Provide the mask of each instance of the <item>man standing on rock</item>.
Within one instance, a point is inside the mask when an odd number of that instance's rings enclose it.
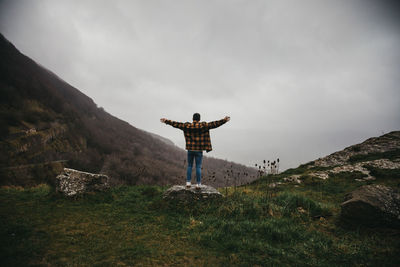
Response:
[[[223,119],[217,121],[207,122],[200,122],[200,114],[196,112],[193,116],[193,123],[187,122],[185,123],[168,120],[164,118],[160,118],[160,122],[168,124],[176,128],[183,130],[186,143],[186,150],[188,150],[187,156],[188,160],[187,174],[187,178],[186,187],[191,188],[191,178],[193,163],[194,159],[196,163],[196,176],[197,182],[196,189],[200,189],[201,183],[201,169],[203,153],[203,149],[208,152],[212,150],[212,149],[209,131],[211,129],[216,128],[229,121],[230,117],[227,116]]]

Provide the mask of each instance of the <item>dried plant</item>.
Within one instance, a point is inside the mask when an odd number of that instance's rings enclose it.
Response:
[[[278,157],[277,159],[273,161],[267,160],[263,160],[261,164],[254,163],[256,168],[258,167],[257,178],[259,179],[265,176],[267,185],[266,190],[267,196],[270,197],[272,196],[272,190],[269,186],[272,181],[272,175],[275,175],[279,173],[279,166],[280,160]],[[257,191],[259,188],[260,182],[259,184],[258,182]]]

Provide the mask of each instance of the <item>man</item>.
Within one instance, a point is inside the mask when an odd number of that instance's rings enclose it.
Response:
[[[209,131],[211,129],[216,128],[229,121],[230,117],[227,116],[223,119],[217,121],[209,122],[200,122],[200,114],[196,112],[193,116],[193,123],[187,122],[185,123],[168,120],[164,118],[160,118],[160,122],[168,124],[176,128],[183,130],[186,143],[186,150],[188,150],[187,156],[188,160],[187,174],[187,178],[186,187],[189,188],[191,187],[191,178],[193,163],[194,159],[196,163],[196,178],[197,182],[196,189],[200,189],[201,185],[201,170],[203,151],[204,149],[208,152],[212,150],[212,149]]]

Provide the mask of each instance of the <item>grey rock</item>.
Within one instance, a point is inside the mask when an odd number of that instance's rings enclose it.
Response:
[[[335,167],[330,170],[313,172],[308,173],[312,176],[317,177],[325,180],[329,178],[329,174],[337,174],[343,172],[360,172],[366,176],[361,179],[354,179],[361,182],[367,181],[374,180],[377,179],[371,175],[369,170],[364,166],[370,166],[382,169],[400,169],[400,160],[396,159],[392,161],[388,159],[376,159],[378,160],[365,161],[352,164],[348,164],[342,165]]]
[[[381,185],[364,185],[345,196],[345,201],[341,205],[341,219],[342,221],[356,225],[361,225],[377,227],[381,226],[400,227],[400,194],[396,189]]]
[[[269,186],[267,187],[271,188],[275,188],[279,185],[285,184],[281,182],[274,182],[267,185]]]
[[[291,175],[291,176],[284,178],[283,177],[283,181],[291,183],[301,184],[301,180],[299,178],[302,176],[300,175]]]
[[[109,189],[109,176],[102,174],[95,174],[76,170],[67,168],[64,168],[62,173],[56,177],[56,191],[62,193],[67,196],[73,196],[89,192],[102,191]]]
[[[325,167],[330,167],[334,166],[347,164],[348,160],[353,156],[358,155],[366,155],[372,153],[381,153],[389,151],[393,151],[400,148],[400,131],[394,131],[387,134],[377,137],[370,138],[362,143],[348,147],[341,151],[336,152],[332,154],[314,161],[314,164],[308,167],[320,166]]]
[[[311,176],[324,180],[325,180],[329,178],[329,172],[319,171],[315,172],[310,173],[310,177]]]
[[[179,185],[175,185],[170,188],[164,192],[163,197],[166,200],[176,200],[186,202],[190,202],[194,200],[211,199],[215,199],[222,198],[222,194],[219,192],[213,187],[205,185],[203,185],[198,189],[195,188],[195,186],[191,186],[190,188],[186,188],[186,186]]]

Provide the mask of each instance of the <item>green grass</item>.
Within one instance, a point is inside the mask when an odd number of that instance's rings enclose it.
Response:
[[[382,169],[369,165],[364,166],[369,170],[371,175],[375,177],[377,179],[377,183],[385,183],[390,186],[399,188],[400,186],[400,169]]]
[[[305,174],[302,178],[305,182],[297,187],[286,185],[273,190],[267,188],[267,182],[287,174],[275,177],[264,177],[250,186],[228,189],[228,195],[221,200],[195,202],[190,205],[163,201],[162,194],[166,188],[154,186],[125,186],[114,188],[107,192],[90,194],[73,200],[54,193],[51,187],[44,185],[33,188],[0,188],[0,237],[1,266],[133,266],[171,265],[190,266],[269,266],[399,266],[400,239],[398,230],[390,229],[346,228],[339,222],[340,204],[345,193],[361,185],[348,177],[355,174],[344,173],[327,180],[313,180]]]
[[[393,150],[379,153],[359,154],[351,156],[348,161],[350,163],[355,163],[359,162],[370,161],[384,158],[387,159],[392,160],[400,158],[400,149],[395,149],[397,150]]]

